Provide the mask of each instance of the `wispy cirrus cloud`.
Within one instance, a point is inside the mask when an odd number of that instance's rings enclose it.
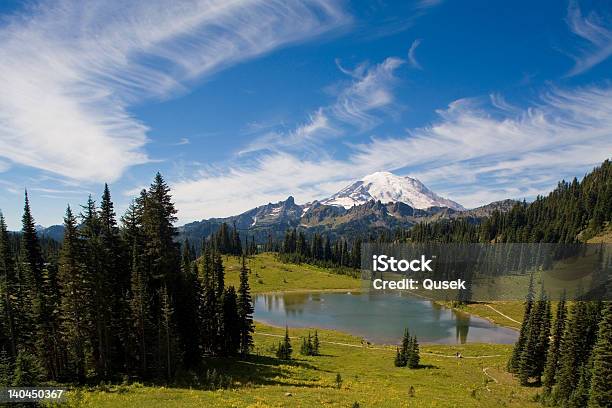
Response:
[[[418,39],[414,40],[409,49],[408,54],[408,60],[410,64],[412,67],[417,69],[422,70],[422,67],[416,58],[416,50],[419,45],[420,45],[421,41],[421,39]]]
[[[355,179],[375,171],[386,170],[418,177],[436,191],[470,208],[504,198],[532,198],[553,189],[559,179],[582,174],[608,157],[612,151],[612,85],[606,85],[569,89],[552,88],[542,94],[538,100],[523,108],[499,103],[501,97],[497,95],[497,104],[471,99],[458,100],[438,112],[439,118],[428,126],[410,130],[403,136],[372,139],[368,142],[351,146],[346,158],[339,158],[323,153],[320,157],[305,159],[297,152],[274,152],[259,156],[251,162],[220,168],[207,168],[192,178],[180,180],[173,185],[176,201],[184,220],[192,220],[204,217],[232,215],[261,204],[286,198],[291,193],[300,203],[326,197]]]
[[[574,76],[589,70],[594,66],[609,58],[612,54],[612,16],[600,14],[593,11],[584,16],[577,0],[571,0],[569,3],[566,21],[571,31],[583,40],[584,44],[578,53],[573,56],[575,63],[574,67],[567,73],[567,76]]]
[[[189,0],[185,1],[155,0],[145,2],[53,0],[35,5],[22,14],[9,17],[0,30],[0,155],[10,161],[81,181],[110,181],[118,179],[127,167],[150,160],[144,148],[147,141],[147,126],[132,115],[129,110],[132,105],[148,98],[168,98],[185,91],[194,83],[226,67],[268,52],[282,46],[317,36],[351,21],[338,3],[320,0],[295,2],[253,0],[234,1],[218,0]]]
[[[378,124],[380,120],[374,113],[390,106],[395,100],[393,88],[397,80],[395,72],[406,61],[395,57],[390,57],[378,64],[372,65],[366,62],[359,64],[353,69],[344,68],[337,60],[336,64],[342,73],[350,77],[350,81],[339,88],[332,103],[318,108],[315,112],[311,113],[305,122],[288,131],[267,131],[239,151],[240,155],[266,150],[271,151],[314,149],[329,136],[340,136],[350,131],[364,132]]]

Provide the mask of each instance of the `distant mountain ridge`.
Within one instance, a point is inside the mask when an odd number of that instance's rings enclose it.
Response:
[[[402,177],[386,172],[378,172],[367,176],[353,183],[326,199],[299,205],[291,195],[285,200],[259,206],[234,216],[207,219],[186,224],[178,228],[180,241],[187,238],[196,244],[217,230],[222,223],[233,225],[242,233],[264,243],[269,237],[278,238],[289,228],[303,228],[313,232],[324,233],[333,237],[354,235],[379,230],[410,227],[416,223],[458,218],[477,219],[488,216],[495,210],[504,212],[510,210],[516,201],[512,200],[505,200],[468,210],[456,202],[439,196],[417,180],[409,177]],[[37,227],[41,235],[61,241],[63,237],[63,225],[55,225],[47,228],[41,226]]]

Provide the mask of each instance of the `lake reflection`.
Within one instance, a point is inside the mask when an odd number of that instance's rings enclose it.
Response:
[[[359,336],[375,343],[394,344],[400,341],[405,327],[409,327],[411,333],[416,334],[420,342],[459,344],[470,342],[509,344],[515,342],[518,336],[516,331],[495,325],[486,320],[454,311],[420,298],[394,293],[373,294],[369,293],[331,293],[305,293],[261,294],[255,296],[255,319],[273,325],[295,327],[318,327],[339,330]]]

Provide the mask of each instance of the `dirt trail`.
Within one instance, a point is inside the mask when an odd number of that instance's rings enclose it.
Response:
[[[509,320],[514,322],[518,324],[520,324],[522,323],[508,316],[491,306],[491,305],[488,304],[484,305],[486,306],[502,316]]]
[[[325,341],[320,341],[320,343],[330,344],[349,347],[373,350],[380,350],[384,351],[395,352],[395,350],[391,348],[368,346],[365,344],[354,344],[337,342]],[[438,357],[449,358],[458,358],[456,354],[450,355],[438,354],[436,353],[420,352],[420,354]],[[496,355],[468,356],[463,356],[460,358],[469,359],[491,358],[503,356],[498,354]],[[256,335],[267,336],[271,337],[284,338],[284,335],[275,334],[267,333],[255,332]],[[298,337],[289,337],[292,339],[298,339]]]

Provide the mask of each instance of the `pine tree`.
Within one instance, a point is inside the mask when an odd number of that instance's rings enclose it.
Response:
[[[406,359],[404,357],[403,353],[401,352],[399,347],[397,347],[396,350],[396,354],[394,362],[394,365],[397,367],[405,367],[407,363]]]
[[[245,255],[242,258],[242,265],[240,271],[240,284],[238,292],[238,313],[240,325],[240,353],[244,356],[248,354],[253,345],[252,335],[254,331],[253,318],[254,308],[253,308],[248,279],[249,271],[246,265]]]
[[[35,356],[25,351],[20,351],[17,356],[11,385],[14,387],[30,387],[39,385],[43,378],[43,370]]]
[[[161,375],[165,377],[166,381],[170,381],[173,378],[175,366],[174,365],[175,361],[181,361],[180,351],[178,347],[175,329],[174,318],[174,310],[172,306],[173,303],[169,295],[166,287],[162,286],[159,290],[160,314],[160,321],[158,325],[159,347],[159,360],[158,365]]]
[[[546,395],[550,394],[552,388],[556,382],[556,378],[559,367],[559,353],[561,346],[561,342],[566,322],[567,310],[565,302],[565,296],[563,296],[558,303],[552,336],[552,340],[550,344],[544,371],[544,380],[543,378],[544,394]]]
[[[319,350],[320,346],[319,337],[318,339],[318,334],[317,330],[315,330],[313,342],[313,352],[315,356],[318,356],[320,352]]]
[[[178,334],[181,340],[181,347],[184,352],[184,364],[185,368],[193,368],[197,367],[200,361],[200,351],[199,336],[193,334],[201,331],[199,314],[199,304],[201,293],[201,288],[197,273],[197,265],[192,265],[192,258],[190,245],[187,239],[183,244],[183,249],[179,287],[176,303],[176,315],[177,327],[182,331]]]
[[[10,356],[14,358],[17,354],[17,347],[20,337],[17,329],[16,320],[18,309],[15,299],[17,298],[17,288],[19,283],[17,279],[13,253],[11,248],[6,224],[2,214],[0,211],[0,330],[0,348],[6,344],[6,349],[10,351]],[[2,338],[3,333],[7,338]]]
[[[587,302],[577,301],[572,306],[561,343],[559,358],[559,369],[557,375],[557,382],[553,390],[553,402],[561,404],[567,402],[570,398],[572,392],[578,385],[580,377],[580,370],[589,357],[590,347],[585,340],[589,329]]]
[[[9,387],[12,383],[13,371],[13,364],[12,359],[9,354],[6,350],[0,350],[0,387]]]
[[[407,363],[408,367],[414,369],[419,367],[420,358],[418,342],[416,336],[413,336],[411,341],[410,344],[410,349],[408,355]]]
[[[200,300],[200,307],[201,333],[202,349],[205,354],[214,354],[216,350],[215,346],[218,326],[216,317],[217,315],[217,299],[214,282],[212,259],[209,249],[205,247],[202,259],[202,269],[203,273],[202,280],[202,288]]]
[[[40,326],[40,318],[43,299],[42,291],[43,279],[43,259],[33,217],[31,213],[29,198],[26,190],[23,218],[22,222],[21,249],[19,259],[19,276],[20,320],[21,346],[31,354],[36,354],[36,335]]]
[[[276,351],[277,358],[284,360],[291,360],[292,348],[289,335],[288,332],[288,327],[286,327],[285,335],[283,341],[278,343],[277,353]]]
[[[77,228],[77,222],[69,206],[64,219],[64,239],[61,253],[59,269],[60,288],[61,292],[62,332],[67,349],[69,361],[68,362],[78,381],[83,382],[89,369],[92,356],[92,346],[90,340],[92,329],[90,301],[92,297],[88,277],[85,271],[85,266],[82,262],[83,256],[83,249]]]
[[[105,183],[98,215],[100,227],[101,277],[105,283],[104,290],[109,296],[107,306],[110,325],[106,332],[110,337],[106,340],[109,363],[108,368],[112,373],[125,366],[130,334],[130,320],[129,295],[131,283],[128,250],[129,246],[123,241],[117,224],[115,211],[108,185]]]
[[[131,296],[130,302],[131,321],[133,325],[132,339],[133,347],[133,352],[131,353],[136,359],[137,370],[142,378],[146,378],[149,365],[149,352],[150,354],[149,340],[151,332],[151,323],[150,302],[151,298],[145,277],[141,266],[140,259],[135,243],[132,250]]]
[[[514,346],[512,355],[507,365],[508,371],[512,373],[518,373],[520,358],[523,353],[529,332],[529,320],[530,318],[534,300],[533,275],[531,275],[528,290],[524,307],[525,309],[518,339]]]
[[[546,356],[548,349],[550,330],[550,303],[542,292],[539,299],[535,304],[529,317],[528,325],[529,329],[526,337],[525,345],[519,358],[518,367],[518,373],[522,385],[527,385],[530,378],[535,378],[538,385],[544,368],[544,356]]]
[[[612,302],[606,302],[599,325],[599,329],[597,337],[597,342],[593,350],[593,360],[591,376],[590,393],[588,401],[589,408],[611,407],[612,403],[612,387],[609,385],[612,384]]]
[[[221,300],[222,308],[223,329],[224,335],[223,339],[222,354],[227,355],[235,355],[240,350],[241,330],[241,326],[238,313],[237,304],[237,298],[235,290],[233,286],[229,286],[225,290]]]

